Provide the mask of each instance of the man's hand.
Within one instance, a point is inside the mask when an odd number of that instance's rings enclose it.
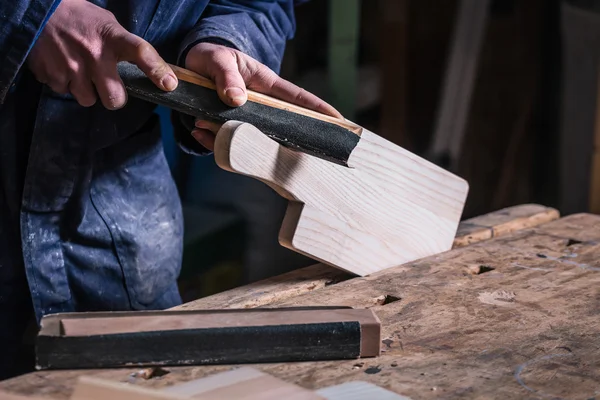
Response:
[[[224,46],[208,43],[200,43],[192,48],[188,53],[185,60],[186,68],[210,79],[216,84],[218,94],[222,101],[228,105],[234,107],[243,105],[247,100],[246,88],[325,114],[338,118],[342,118],[341,114],[328,104],[314,95],[281,78],[274,72],[266,66],[242,52]],[[196,128],[191,132],[195,139],[206,148],[212,151],[214,147],[215,136],[222,125],[202,120],[196,120]]]
[[[120,61],[134,62],[161,90],[170,91],[176,88],[178,81],[172,70],[149,43],[125,30],[117,21],[113,14],[85,0],[63,0],[47,23],[31,52],[27,63],[37,80],[48,85],[53,91],[63,94],[72,94],[80,105],[87,107],[94,105],[98,95],[104,107],[114,110],[123,107],[127,101],[127,92],[117,72],[116,64]]]

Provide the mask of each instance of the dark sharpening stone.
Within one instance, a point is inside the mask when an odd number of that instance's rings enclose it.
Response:
[[[287,362],[347,359],[360,358],[361,346],[361,327],[359,322],[336,322],[332,323],[299,324],[271,326],[212,328],[85,336],[39,336],[37,344],[37,369],[48,369],[110,368],[136,366],[176,365],[202,365]]]

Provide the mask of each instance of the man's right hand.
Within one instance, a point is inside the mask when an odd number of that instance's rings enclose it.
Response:
[[[28,59],[28,65],[37,80],[47,85],[54,91],[61,94],[72,94],[79,104],[86,107],[94,105],[98,95],[105,108],[113,110],[123,107],[127,101],[127,92],[117,72],[117,62],[128,61],[135,64],[162,90],[171,91],[176,88],[178,81],[173,71],[150,44],[141,38],[128,32],[118,22],[112,13],[85,0],[62,0],[40,35],[33,48]]]

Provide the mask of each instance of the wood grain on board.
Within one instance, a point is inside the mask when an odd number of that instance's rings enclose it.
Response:
[[[362,276],[450,249],[461,217],[468,190],[466,181],[366,130],[362,132],[361,138],[348,159],[348,168],[282,146],[249,124],[230,121],[223,125],[215,140],[215,161],[223,169],[261,180],[290,201],[279,235],[280,243],[290,249],[337,268]]]
[[[313,390],[357,380],[366,381],[412,399],[445,398],[492,398],[519,399],[526,397],[571,398],[592,398],[598,390],[600,379],[600,322],[598,318],[600,275],[600,215],[578,214],[489,241],[474,244],[365,277],[352,279],[292,298],[272,303],[274,307],[310,305],[345,304],[357,307],[373,307],[382,322],[382,355],[372,360],[296,363],[280,363],[252,366],[286,381]],[[42,371],[0,383],[0,390],[26,394],[45,394],[57,399],[67,399],[78,377],[84,374],[117,381],[131,381],[131,369],[83,371]],[[168,368],[169,373],[159,379],[133,380],[139,386],[161,388],[231,369],[233,366]],[[383,305],[373,302],[383,295],[396,300]],[[472,266],[487,266],[474,274]]]
[[[324,264],[318,264],[230,290],[181,305],[173,309],[206,309],[229,308],[252,308],[264,306],[338,283],[352,278],[352,275]],[[452,247],[456,248],[501,236],[520,230],[540,225],[558,219],[560,214],[556,209],[534,204],[527,204],[500,210],[461,222]],[[386,298],[379,298],[373,302],[383,302]]]

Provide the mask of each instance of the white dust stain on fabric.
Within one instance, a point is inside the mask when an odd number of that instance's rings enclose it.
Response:
[[[499,306],[508,306],[515,301],[516,293],[503,290],[497,290],[493,292],[483,292],[479,294],[478,298],[482,303]]]

